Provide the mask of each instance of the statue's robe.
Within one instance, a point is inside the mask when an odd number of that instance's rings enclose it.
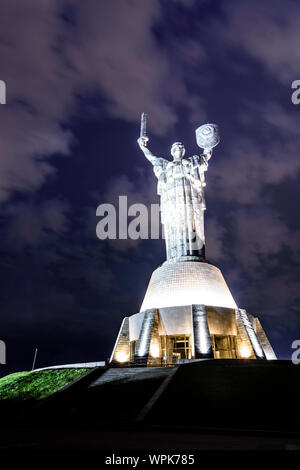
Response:
[[[204,189],[205,183],[204,176],[204,172],[207,168],[207,161],[204,155],[178,160],[168,161],[159,157],[154,167],[154,172],[158,179],[158,193],[161,199],[161,218],[164,229],[164,234],[166,243],[167,259],[172,259],[184,256],[196,256],[204,259],[205,255],[204,220],[205,201],[204,196]]]

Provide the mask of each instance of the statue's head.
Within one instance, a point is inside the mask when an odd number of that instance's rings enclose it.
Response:
[[[180,142],[174,142],[171,148],[171,155],[172,155],[174,160],[182,159],[185,153],[185,149],[184,145]]]

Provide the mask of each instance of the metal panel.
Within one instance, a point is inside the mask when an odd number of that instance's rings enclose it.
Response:
[[[154,322],[155,313],[156,309],[150,309],[145,311],[144,317],[140,334],[137,345],[135,356],[135,360],[143,359],[147,359],[148,357]]]
[[[267,337],[263,328],[262,327],[260,322],[258,318],[255,318],[257,336],[264,351],[267,360],[276,360],[277,358],[275,353]]]
[[[206,314],[205,305],[192,305],[193,330],[194,334],[195,358],[213,358],[213,350],[210,336]]]
[[[129,359],[130,352],[129,347],[129,318],[125,317],[122,322],[114,348],[109,363],[116,361],[119,362],[127,362],[126,360],[122,361],[118,360],[118,354],[120,354],[124,355],[124,359],[126,356],[128,361]]]
[[[248,317],[246,310],[242,309],[237,309],[236,311],[237,315],[241,320],[245,328],[253,349],[255,354],[258,359],[266,359],[263,349],[255,332],[252,324]]]

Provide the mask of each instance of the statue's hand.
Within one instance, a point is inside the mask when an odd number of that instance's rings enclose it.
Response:
[[[203,154],[205,157],[207,162],[210,158],[211,158],[213,150],[213,148],[209,147],[211,148],[204,148],[203,150]]]
[[[148,137],[139,137],[139,139],[137,141],[141,150],[145,150],[147,147]]]

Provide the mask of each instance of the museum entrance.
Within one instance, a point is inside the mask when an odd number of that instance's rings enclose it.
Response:
[[[161,336],[161,344],[162,358],[164,363],[169,364],[176,364],[181,359],[192,359],[192,350],[190,342],[190,335],[179,335],[177,336]]]
[[[212,334],[211,337],[212,345],[215,359],[237,359],[237,351],[236,336],[232,335],[216,335]]]

